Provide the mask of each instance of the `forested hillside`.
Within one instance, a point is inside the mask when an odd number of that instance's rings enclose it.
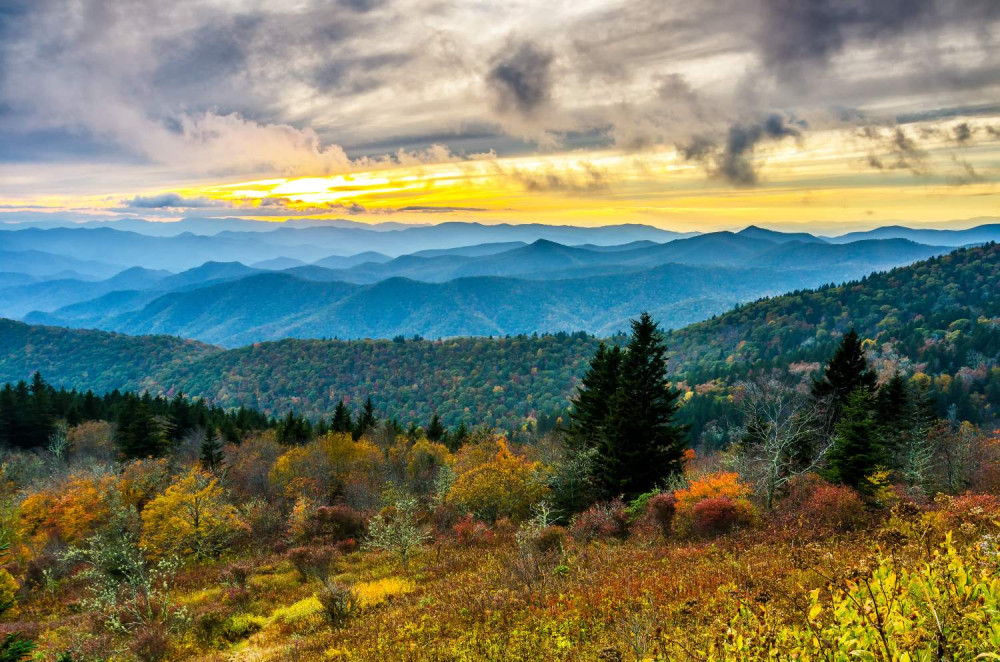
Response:
[[[851,327],[866,339],[870,358],[882,373],[925,374],[932,378],[942,413],[954,404],[958,419],[978,421],[994,416],[1000,404],[1000,245],[992,244],[966,249],[853,282],[761,300],[668,335],[675,377],[703,392],[713,392],[713,379],[732,383],[747,376],[751,371],[760,372],[775,368],[806,374],[813,372]]]
[[[115,388],[148,389],[157,394],[172,395],[180,391],[229,407],[243,405],[280,416],[291,408],[310,417],[329,416],[339,399],[359,405],[370,395],[379,411],[390,411],[404,421],[426,422],[435,410],[448,425],[484,423],[517,430],[529,418],[561,413],[599,340],[582,333],[502,338],[463,338],[441,341],[407,339],[362,341],[292,340],[258,344],[229,351],[166,336],[133,337],[110,333],[35,326],[0,319],[0,382],[27,379],[38,369],[52,384],[101,392]]]
[[[528,418],[551,419],[564,409],[598,341],[584,334],[390,341],[287,340],[228,350],[163,336],[132,337],[100,332],[66,330],[0,321],[0,382],[27,379],[37,369],[55,384],[99,390],[115,388],[149,388],[155,393],[173,394],[181,390],[226,406],[247,405],[278,416],[292,408],[309,416],[328,416],[340,398],[358,403],[371,396],[377,409],[423,424],[436,410],[448,425],[485,423],[518,430]],[[683,414],[699,429],[725,412],[729,385],[756,371],[776,368],[799,377],[810,375],[851,326],[869,340],[867,349],[882,373],[928,374],[942,415],[954,404],[958,418],[980,422],[993,415],[1000,403],[1000,292],[1000,247],[992,245],[964,250],[848,284],[762,300],[667,335],[673,377],[691,392]]]

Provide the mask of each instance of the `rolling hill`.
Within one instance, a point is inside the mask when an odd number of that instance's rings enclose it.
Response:
[[[147,387],[156,393],[188,392],[228,406],[245,403],[279,415],[291,407],[313,415],[327,415],[339,398],[361,399],[371,394],[378,408],[423,421],[436,409],[451,424],[487,420],[517,427],[528,416],[554,412],[564,407],[598,340],[584,334],[392,341],[287,340],[259,343],[230,350],[164,336],[135,337],[97,331],[81,331],[0,321],[0,382],[25,378],[38,368],[56,385],[103,389]],[[1000,245],[961,250],[843,285],[800,291],[751,303],[668,334],[672,370],[681,386],[698,387],[688,405],[696,408],[727,397],[725,386],[755,371],[775,369],[799,379],[828,358],[843,332],[852,327],[873,341],[868,347],[879,370],[927,374],[943,411],[954,405],[957,417],[994,416],[1000,406],[1000,291],[994,286],[1000,277]],[[281,279],[273,274],[254,278]]]

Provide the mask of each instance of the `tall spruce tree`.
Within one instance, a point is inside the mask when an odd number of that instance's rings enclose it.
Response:
[[[835,425],[852,393],[858,388],[862,388],[870,392],[874,392],[877,382],[877,376],[869,366],[864,354],[859,336],[852,328],[843,338],[837,349],[825,368],[823,377],[813,382],[812,391],[814,397],[818,399],[828,399],[831,409],[831,424]]]
[[[121,455],[126,459],[133,459],[160,456],[166,449],[167,442],[162,425],[155,417],[147,400],[133,396],[128,396],[125,401],[119,416],[117,429],[115,437]]]
[[[368,430],[376,428],[379,422],[378,418],[375,414],[371,397],[367,397],[362,412],[357,421],[353,435],[355,440],[360,439],[363,434]]]
[[[205,429],[204,437],[201,444],[200,453],[200,460],[204,469],[212,473],[217,473],[223,468],[223,446],[221,437],[215,428],[210,425]]]
[[[342,400],[337,403],[330,425],[332,431],[339,433],[351,432],[353,425],[351,415],[344,402]]]
[[[564,443],[571,452],[577,452],[596,447],[600,440],[609,414],[612,400],[620,385],[622,354],[621,349],[616,346],[609,348],[602,342],[584,375],[577,394],[573,400],[569,426],[564,437]]]
[[[849,396],[842,409],[840,419],[835,426],[833,446],[827,457],[827,474],[830,481],[856,487],[863,486],[865,477],[888,462],[887,452],[883,442],[880,427],[876,419],[876,404],[874,394],[868,389],[862,386],[855,389]]]
[[[50,387],[45,382],[40,373],[36,371],[33,376],[30,388],[30,397],[28,407],[28,416],[26,417],[23,434],[23,446],[31,448],[42,448],[46,446],[55,428],[55,418]]]
[[[891,465],[896,466],[896,456],[905,443],[910,431],[913,408],[909,391],[906,381],[901,374],[897,373],[887,381],[878,387],[875,398],[875,409],[883,440],[888,457],[892,459]]]
[[[666,347],[663,333],[646,312],[633,322],[630,340],[621,357],[618,387],[611,399],[608,412],[597,447],[598,455],[595,465],[595,478],[608,494],[621,494],[630,498],[650,490],[664,479],[682,471],[684,451],[687,447],[687,428],[675,421],[680,393],[670,386],[667,373]]]
[[[435,411],[427,428],[425,433],[428,440],[436,442],[441,442],[448,433],[443,425],[437,412]]]

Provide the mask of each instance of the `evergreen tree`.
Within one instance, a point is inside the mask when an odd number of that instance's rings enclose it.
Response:
[[[293,445],[305,443],[312,437],[312,427],[308,420],[303,417],[297,416],[294,411],[290,410],[278,425],[277,432],[277,438],[280,443],[288,445]]]
[[[203,467],[209,472],[216,473],[222,469],[223,465],[223,448],[222,439],[215,428],[210,425],[205,430],[204,437],[201,444],[200,455],[200,460]]]
[[[903,448],[910,433],[911,404],[909,391],[905,379],[897,372],[893,377],[879,387],[875,397],[875,406],[877,417],[877,421],[880,426],[887,457],[892,458],[892,466],[898,466],[896,459],[898,452]]]
[[[133,459],[160,456],[166,449],[166,438],[161,424],[152,413],[148,400],[130,396],[125,402],[118,420],[118,429],[116,435],[116,441],[121,455],[126,459]]]
[[[875,418],[876,405],[873,393],[861,385],[851,393],[842,410],[840,419],[835,427],[834,442],[827,459],[828,464],[827,475],[832,482],[840,483],[856,488],[864,485],[864,479],[878,467],[887,463],[886,453],[881,438],[879,426]]]
[[[30,448],[38,448],[45,447],[55,428],[55,419],[50,389],[43,379],[40,373],[36,371],[33,376],[30,388],[30,396],[27,409],[28,415],[25,420],[22,435],[22,446]]]
[[[463,420],[453,433],[446,435],[444,442],[443,442],[451,452],[456,452],[466,440],[469,435],[468,429]]]
[[[369,430],[376,428],[379,421],[374,412],[374,408],[372,402],[371,397],[368,397],[355,427],[353,436],[355,440],[360,439],[363,434]]]
[[[331,428],[334,432],[341,433],[351,432],[353,425],[350,412],[342,400],[337,403],[331,423]]]
[[[430,422],[426,430],[426,436],[429,441],[440,442],[446,436],[447,432],[440,419],[436,411],[434,412]]]
[[[875,372],[870,369],[864,354],[858,334],[852,328],[844,337],[826,367],[822,378],[813,382],[812,391],[814,397],[818,399],[829,399],[831,408],[831,423],[835,425],[851,394],[860,387],[871,392],[875,390],[877,379]]]
[[[570,451],[579,451],[596,446],[603,433],[603,427],[607,421],[612,400],[620,385],[622,353],[619,347],[614,346],[610,349],[602,342],[581,381],[581,385],[576,396],[573,400],[569,427],[564,436],[564,442]]]
[[[628,345],[621,358],[619,386],[611,399],[609,410],[598,445],[594,465],[596,482],[610,495],[622,494],[630,498],[651,490],[663,479],[682,471],[684,452],[687,446],[687,428],[675,422],[680,393],[670,386],[667,375],[666,348],[663,333],[646,312],[632,322],[632,332]]]

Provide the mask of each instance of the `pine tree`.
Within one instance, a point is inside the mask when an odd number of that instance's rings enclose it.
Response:
[[[835,424],[852,393],[860,387],[871,392],[875,390],[877,379],[875,372],[870,369],[864,354],[858,334],[852,328],[844,337],[825,369],[823,377],[813,382],[812,393],[816,399],[830,399],[831,423]]]
[[[855,389],[850,395],[842,410],[841,417],[835,428],[834,443],[828,455],[828,478],[833,482],[858,487],[863,485],[865,477],[871,474],[877,467],[885,465],[887,459],[878,424],[875,418],[876,410],[874,397],[871,391],[862,386]]]
[[[581,382],[581,386],[572,402],[569,426],[563,441],[570,452],[576,452],[595,447],[603,434],[603,427],[607,421],[612,400],[620,385],[620,374],[622,355],[620,348],[616,346],[609,348],[602,342]]]
[[[620,384],[611,400],[609,410],[597,447],[598,455],[594,465],[597,482],[611,495],[622,494],[630,498],[651,490],[662,480],[682,470],[684,452],[687,446],[687,428],[674,421],[679,405],[679,394],[668,382],[665,339],[662,332],[645,311],[639,319],[632,322],[632,331],[629,343],[621,358]]]
[[[280,443],[288,445],[302,444],[308,441],[312,435],[312,427],[308,420],[303,417],[297,416],[294,411],[290,410],[278,425],[277,432],[277,438]]]
[[[447,446],[450,451],[456,452],[466,440],[469,435],[468,427],[466,425],[463,420],[454,432],[447,435],[443,443]]]
[[[46,446],[51,435],[55,428],[55,419],[49,386],[45,382],[40,373],[36,371],[33,376],[30,388],[30,398],[23,433],[22,442],[25,447],[34,448],[41,448]]]
[[[146,400],[130,396],[125,402],[118,420],[118,429],[116,435],[116,441],[122,456],[126,459],[133,459],[159,456],[166,450],[166,438],[161,424],[153,415],[150,405]]]
[[[426,436],[429,441],[439,442],[446,436],[447,432],[442,423],[436,411],[434,412],[430,422],[426,430]]]
[[[222,469],[223,463],[223,444],[220,436],[215,428],[210,425],[205,430],[204,437],[201,444],[200,460],[203,467],[208,471],[213,473],[217,473]]]
[[[877,421],[880,426],[882,438],[886,448],[887,456],[892,458],[892,466],[898,466],[896,460],[897,454],[905,444],[910,431],[911,404],[909,391],[905,379],[897,373],[878,388],[875,398],[875,407],[877,415]]]
[[[342,433],[351,432],[353,425],[350,412],[342,400],[337,403],[331,423],[331,429],[335,432]]]
[[[374,412],[374,408],[370,397],[368,397],[363,408],[361,415],[358,420],[354,430],[354,440],[360,439],[363,434],[369,430],[374,429],[378,424],[378,419]]]

